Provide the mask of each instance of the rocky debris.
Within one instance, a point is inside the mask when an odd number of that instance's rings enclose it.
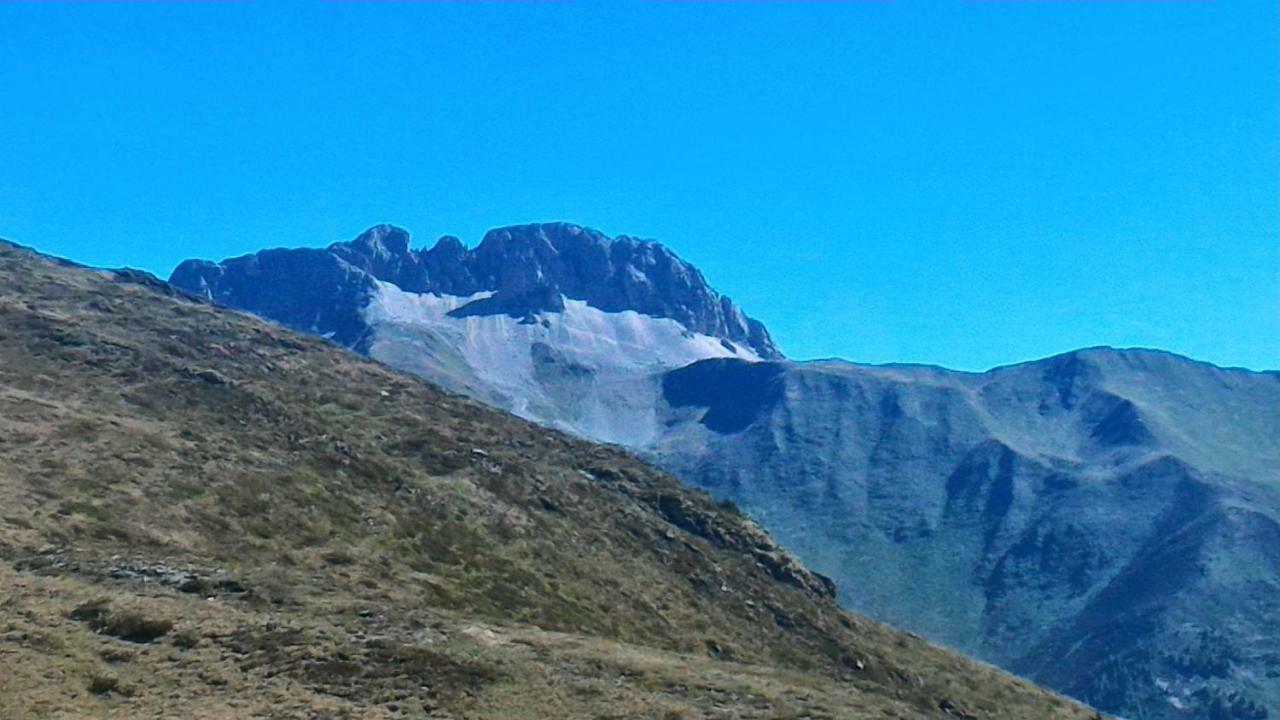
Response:
[[[128,562],[114,565],[109,570],[109,577],[116,581],[154,582],[171,587],[181,592],[199,595],[206,597],[217,596],[231,596],[239,598],[246,598],[251,594],[250,590],[238,581],[232,579],[223,571],[214,571],[210,573],[203,573],[193,570],[176,568],[160,563]]]
[[[772,602],[766,602],[765,607],[769,612],[775,624],[781,629],[790,631],[796,629],[797,625],[795,620],[784,608],[777,604]]]
[[[721,529],[715,521],[715,517],[682,498],[671,495],[661,495],[656,498],[656,507],[663,517],[670,523],[691,534],[717,542],[723,542],[725,538]]]
[[[122,559],[117,556],[106,560],[76,557],[56,548],[46,546],[33,555],[17,560],[14,564],[15,569],[29,571],[44,575],[76,574],[98,580],[105,579],[120,583],[152,584],[203,597],[221,597],[231,599],[249,599],[252,595],[252,590],[222,570],[201,570],[175,567],[167,564]]]
[[[759,565],[765,568],[776,579],[802,588],[823,596],[834,597],[836,593],[835,583],[828,577],[805,569],[795,557],[776,546],[765,550],[756,550],[753,555]]]

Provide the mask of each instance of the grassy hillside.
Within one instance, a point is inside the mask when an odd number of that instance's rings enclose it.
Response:
[[[748,519],[618,450],[569,438],[474,403],[317,340],[188,298],[142,275],[84,270],[0,242],[0,595],[0,717],[606,717],[1091,718],[1093,713],[1018,679],[838,609],[828,581],[805,570]]]

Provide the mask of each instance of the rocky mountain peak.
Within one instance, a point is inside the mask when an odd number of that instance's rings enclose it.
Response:
[[[569,223],[560,222],[507,227],[490,231],[472,254],[474,276],[484,288],[496,290],[498,294],[526,295],[536,287],[549,286],[569,298],[581,300],[606,312],[634,311],[646,315],[675,319],[690,330],[745,344],[764,357],[781,357],[763,325],[747,317],[728,299],[713,291],[699,270],[658,242],[623,235],[613,240],[601,232]]]
[[[350,245],[353,249],[365,252],[374,257],[403,257],[409,253],[410,235],[408,231],[390,224],[381,224],[370,228],[357,237]]]
[[[420,259],[410,249],[410,234],[404,229],[388,224],[381,224],[368,229],[352,241],[336,243],[329,246],[328,252],[377,279],[397,283],[420,274]]]
[[[466,253],[467,249],[460,239],[455,236],[450,235],[446,235],[439,238],[435,246],[431,249],[423,252],[427,253],[449,257],[457,257]]]
[[[608,313],[631,311],[648,316],[675,320],[689,330],[744,347],[764,358],[782,357],[764,326],[744,314],[730,299],[715,292],[699,271],[660,243],[626,236],[611,238],[596,230],[565,222],[509,226],[489,231],[476,248],[468,250],[457,237],[444,236],[430,250],[412,250],[408,231],[388,224],[373,226],[351,241],[335,243],[324,249],[275,250],[220,262],[188,261],[177,267],[170,281],[182,288],[238,308],[265,315],[292,327],[328,334],[350,345],[362,335],[361,327],[348,326],[359,313],[348,305],[360,303],[381,280],[410,293],[467,296],[488,291],[492,298],[475,307],[467,306],[462,315],[504,314],[523,316],[555,311],[563,305],[560,297],[580,301]],[[298,305],[299,287],[315,285],[315,278],[339,279],[336,289],[331,283],[307,290],[305,307]],[[343,327],[325,327],[325,319],[341,318]]]

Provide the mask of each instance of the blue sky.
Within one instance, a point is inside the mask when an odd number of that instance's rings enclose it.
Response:
[[[162,275],[187,256],[224,257],[268,246],[323,245],[383,221],[407,226],[422,245],[448,232],[474,245],[491,226],[559,219],[661,240],[701,267],[713,284],[768,324],[784,351],[796,358],[838,356],[865,362],[912,361],[977,370],[1094,344],[1155,346],[1226,365],[1280,368],[1280,18],[1274,1],[1140,2],[577,2],[0,3],[0,236],[90,264],[139,266]]]

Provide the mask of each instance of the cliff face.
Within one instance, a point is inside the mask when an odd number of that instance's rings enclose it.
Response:
[[[727,298],[712,290],[698,270],[658,243],[626,237],[611,239],[596,231],[564,222],[507,227],[490,231],[474,250],[467,250],[457,238],[444,237],[431,249],[411,250],[408,232],[388,225],[373,227],[351,242],[337,243],[325,249],[270,250],[217,263],[193,259],[179,265],[169,280],[177,286],[229,306],[250,311],[300,329],[325,334],[346,345],[357,346],[370,328],[359,316],[379,280],[408,293],[468,297],[486,294],[455,310],[458,317],[501,314],[521,318],[562,310],[564,299],[577,300],[606,313],[630,311],[649,317],[672,319],[688,331],[725,340],[766,359],[782,357],[762,324],[749,318]]]

